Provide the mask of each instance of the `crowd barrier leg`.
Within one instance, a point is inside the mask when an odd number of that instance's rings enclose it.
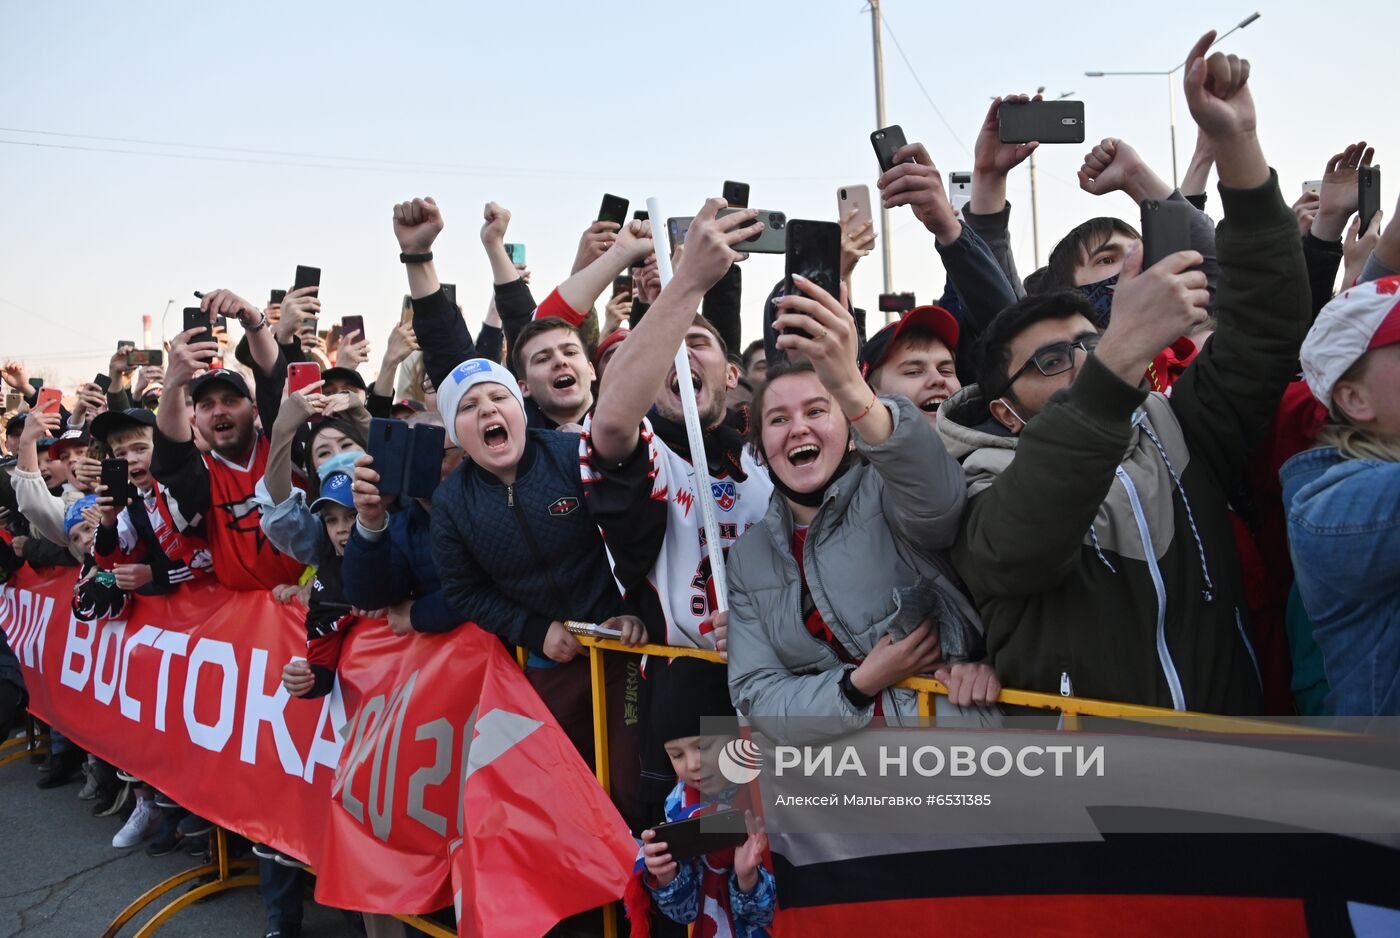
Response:
[[[457,938],[457,931],[420,916],[408,915],[394,916],[398,921],[411,926],[434,938]]]
[[[259,881],[253,860],[229,858],[227,833],[221,828],[216,827],[212,835],[210,862],[173,876],[153,887],[129,905],[117,916],[103,933],[102,938],[115,938],[122,928],[150,904],[186,883],[203,876],[214,875],[213,880],[188,891],[163,907],[135,933],[134,938],[148,938],[183,909],[203,898],[225,891],[246,886],[258,887]]]
[[[610,759],[607,734],[607,707],[606,694],[607,690],[604,651],[601,647],[593,646],[588,649],[589,660],[594,738],[595,774],[604,791],[610,793]],[[604,938],[617,938],[619,932],[618,903],[610,903],[603,908]]]
[[[49,752],[49,734],[38,730],[36,722],[32,716],[26,716],[25,737],[13,737],[0,744],[0,767],[29,757],[45,755]]]

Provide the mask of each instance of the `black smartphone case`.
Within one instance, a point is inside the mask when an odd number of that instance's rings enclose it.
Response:
[[[446,430],[442,427],[424,424],[411,427],[411,441],[403,493],[410,497],[427,499],[431,498],[440,480]]]
[[[319,286],[321,277],[321,269],[319,268],[297,265],[293,289],[298,289],[309,286]]]
[[[184,331],[202,328],[204,332],[193,336],[190,340],[190,344],[217,342],[211,327],[210,317],[206,311],[198,307],[188,307],[183,310]]]
[[[731,181],[725,181],[723,188],[722,196],[731,208],[747,208],[750,190],[749,184]]]
[[[1189,203],[1165,200],[1145,200],[1141,205],[1141,227],[1144,257],[1142,262],[1144,270],[1173,253],[1191,249],[1190,224],[1194,210]]]
[[[372,418],[370,426],[367,451],[373,458],[372,468],[379,476],[378,490],[382,496],[397,495],[403,492],[411,442],[411,429],[405,421],[381,418]],[[442,460],[440,451],[437,459]]]
[[[1381,207],[1380,168],[1375,166],[1360,166],[1358,170],[1358,208],[1363,233]]]
[[[611,194],[604,194],[597,221],[612,222],[622,225],[626,223],[629,204],[628,200]]]
[[[100,481],[105,486],[119,508],[125,505],[129,483],[129,465],[126,459],[103,459],[101,464]]]
[[[675,860],[685,860],[708,853],[737,847],[745,842],[748,836],[743,812],[732,809],[659,825],[655,827],[656,841],[667,843],[667,851]]]
[[[1001,143],[1022,143],[1037,142],[1046,144],[1067,143],[1083,143],[1085,139],[1084,105],[1082,101],[1031,101],[1022,103],[1003,103],[999,109],[999,138]]]
[[[894,158],[895,153],[907,144],[904,132],[899,125],[892,125],[875,131],[871,135],[871,141],[877,156],[882,173],[887,172],[895,165]]]
[[[838,223],[798,219],[790,221],[788,228],[784,289],[785,295],[804,295],[794,284],[794,275],[800,275],[816,284],[838,299],[840,295],[840,227]],[[801,329],[794,332],[809,338]]]

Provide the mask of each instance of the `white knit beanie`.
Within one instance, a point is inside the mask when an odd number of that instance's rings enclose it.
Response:
[[[525,407],[523,394],[518,382],[508,369],[501,365],[484,358],[475,358],[463,362],[456,367],[437,390],[437,402],[447,435],[454,445],[461,447],[455,428],[455,417],[462,397],[475,385],[488,382],[497,383],[507,388],[517,400],[523,412]]]

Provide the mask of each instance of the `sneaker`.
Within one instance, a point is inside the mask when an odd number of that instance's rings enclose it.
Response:
[[[82,768],[86,776],[86,780],[78,795],[79,800],[90,801],[97,799],[101,790],[101,783],[96,773],[92,771],[90,767],[86,765]]]
[[[155,833],[160,821],[159,814],[151,799],[138,799],[135,807],[125,824],[112,839],[113,848],[122,849],[135,846]]]
[[[153,858],[163,857],[177,852],[182,845],[182,838],[174,830],[167,835],[159,837],[148,845],[145,850],[146,855]]]
[[[279,851],[274,851],[273,861],[282,866],[295,869],[307,869],[307,865],[301,860]]]
[[[204,836],[212,832],[214,828],[213,823],[195,814],[189,814],[179,822],[177,829],[182,836],[189,838]]]
[[[99,795],[92,810],[93,817],[101,817],[114,816],[124,809],[131,799],[131,788],[129,784],[121,783],[104,789]]]

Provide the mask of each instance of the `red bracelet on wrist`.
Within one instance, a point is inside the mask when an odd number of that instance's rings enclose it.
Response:
[[[870,402],[861,412],[860,414],[853,418],[848,418],[850,424],[854,425],[867,416],[878,401],[878,395],[872,395]]]

